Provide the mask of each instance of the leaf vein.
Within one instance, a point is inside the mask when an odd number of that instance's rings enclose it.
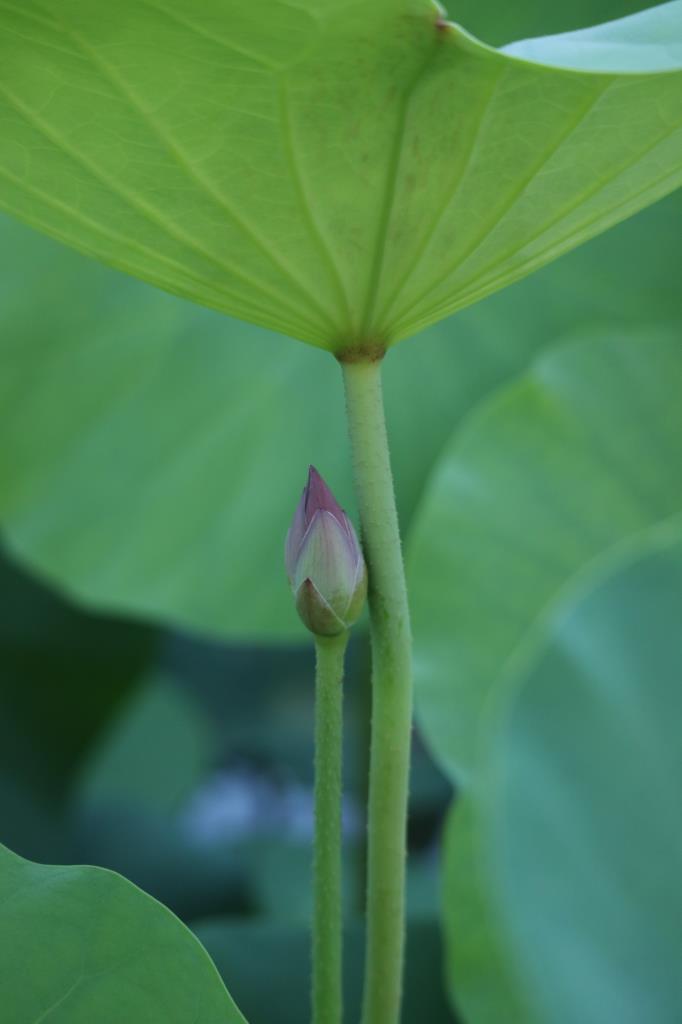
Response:
[[[674,171],[666,171],[635,192],[630,192],[626,199],[612,207],[607,212],[601,211],[559,239],[552,242],[548,249],[542,251],[530,260],[513,269],[511,274],[507,271],[486,281],[479,273],[461,286],[477,282],[478,286],[469,292],[459,291],[454,301],[446,299],[442,304],[423,314],[423,318],[415,323],[428,323],[435,317],[445,316],[483,297],[504,284],[510,283],[545,263],[547,252],[556,249],[561,252],[585,239],[584,233],[593,225],[602,222],[607,226],[616,222],[613,218],[621,208],[630,208],[638,199],[675,175],[682,180],[682,168]],[[523,248],[532,244],[554,225],[572,213],[583,203],[611,183],[614,179],[634,166],[669,136],[666,131],[632,159],[619,166],[610,176],[604,178],[576,198],[534,236],[524,241]],[[520,250],[512,250],[485,268],[483,274],[493,271]],[[397,331],[403,330],[413,311],[408,310],[396,327]]]
[[[468,151],[454,181],[448,189],[448,199],[438,208],[430,226],[425,233],[416,250],[412,261],[385,303],[379,321],[387,320],[396,300],[406,285],[413,277],[430,243],[437,233],[445,215],[459,192],[477,152],[479,141],[482,136],[486,119],[496,96],[500,82],[506,68],[502,63],[499,72],[494,76],[492,87],[487,93],[478,113],[478,123],[472,136]]]
[[[0,95],[4,96],[9,105],[30,125],[75,162],[81,166],[108,189],[170,238],[198,254],[216,267],[223,273],[240,279],[266,296],[286,306],[298,318],[299,311],[266,285],[242,271],[231,266],[213,254],[185,232],[169,225],[152,205],[129,191],[90,160],[77,149],[73,148],[34,111],[19,100],[4,86],[0,84]],[[188,277],[183,267],[182,273]]]
[[[180,169],[205,192],[220,209],[290,283],[318,315],[325,328],[329,329],[328,314],[304,285],[292,272],[290,268],[253,227],[238,214],[215,185],[192,164],[186,154],[164,130],[144,107],[135,93],[90,44],[74,33],[69,33],[84,53],[117,90],[123,99],[140,118],[173,158]],[[259,285],[259,283],[241,274],[248,283]],[[269,291],[271,297],[276,296],[275,292]],[[282,302],[281,297],[276,297],[276,301]]]
[[[29,185],[20,178],[1,166],[0,176],[28,194],[34,196],[47,206],[66,214],[70,219],[97,233],[104,239],[127,247],[130,251],[139,253],[146,261],[141,267],[134,269],[141,278],[174,294],[184,294],[177,286],[177,273],[196,286],[196,294],[205,305],[225,312],[224,308],[217,302],[212,291],[206,288],[206,282],[169,257],[140,243],[136,240],[115,232],[36,186]],[[73,238],[67,232],[55,231],[54,226],[36,217],[31,217],[30,222],[48,235],[98,260],[102,259],[101,252]],[[320,334],[312,324],[303,329],[304,321],[293,322],[281,317],[268,317],[268,326],[296,336],[300,334],[319,343]],[[253,307],[221,284],[217,294],[225,294],[235,306],[235,315],[252,320],[260,315],[262,322],[267,322],[259,308]],[[130,273],[133,265],[107,255],[107,262],[116,269]],[[154,263],[162,267],[168,267],[176,276],[167,278],[150,270]],[[0,203],[0,207],[10,214],[17,214],[11,205]],[[186,291],[185,297],[190,297]]]
[[[493,216],[474,237],[469,245],[436,281],[421,292],[409,307],[396,315],[396,323],[405,318],[426,299],[440,289],[451,276],[464,266],[510,213],[530,186],[535,181],[542,169],[559,151],[593,111],[611,84],[613,80],[609,77],[570,120],[566,127],[547,149],[535,160],[527,173],[515,187],[507,198],[502,208],[495,211]]]
[[[34,22],[53,31],[58,28],[57,23],[50,18],[25,8],[20,8],[4,0],[0,0],[0,9],[5,9],[10,13]]]
[[[183,16],[167,9],[162,5],[154,2],[154,0],[137,0],[138,4],[146,7],[199,37],[225,49],[255,62],[270,71],[277,69],[275,65],[259,54],[222,37],[212,35],[210,32]]]
[[[377,232],[360,329],[361,337],[366,338],[371,335],[370,327],[378,296],[378,292],[384,267],[391,219],[395,203],[399,174],[407,132],[407,125],[410,106],[418,85],[433,56],[433,48],[429,53],[405,89],[401,100],[394,143],[390,153],[387,167],[383,201],[380,213]]]
[[[284,145],[284,149],[292,178],[311,239],[320,253],[322,260],[327,266],[336,290],[339,302],[348,319],[348,324],[353,323],[349,300],[340,270],[334,259],[332,251],[315,216],[311,199],[305,184],[299,161],[296,156],[288,91],[285,80],[280,81],[280,93],[281,121]]]
[[[79,975],[71,986],[54,1002],[34,1020],[33,1024],[41,1024],[56,1010],[62,1006],[69,999],[84,980],[83,975]]]

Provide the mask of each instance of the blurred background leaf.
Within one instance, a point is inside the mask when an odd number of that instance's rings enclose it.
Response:
[[[118,711],[143,671],[156,655],[156,632],[137,624],[113,619],[78,610],[36,582],[0,555],[0,800],[1,840],[27,856],[50,860],[68,858],[72,846],[65,823],[70,792],[85,757],[93,749],[110,716]]]
[[[519,3],[509,4],[498,0],[482,3],[477,0],[457,0],[456,7],[451,4],[450,16],[472,33],[490,45],[499,46],[528,37],[566,32],[628,16],[642,10],[657,6],[656,2],[644,0],[575,0],[569,5],[548,5],[541,0],[523,0]]]
[[[682,752],[679,741],[682,660],[678,623],[682,606],[682,518],[643,534],[589,566],[517,656],[488,710],[479,734],[479,775],[469,807],[456,808],[449,832],[445,912],[452,988],[466,1020],[486,1024],[516,1019],[533,1024],[639,1024],[643,1021],[677,1024],[682,1014],[682,994],[677,963],[682,917],[679,877],[682,866],[682,818],[679,795],[682,779]]]
[[[682,479],[677,469],[682,460],[682,346],[677,332],[612,330],[583,332],[543,356],[521,377],[475,412],[454,437],[438,468],[410,542],[410,582],[415,619],[417,701],[423,728],[440,761],[454,778],[464,779],[473,771],[478,721],[488,698],[524,635],[548,614],[561,589],[599,553],[682,510]]]
[[[448,834],[444,914],[448,933],[450,998],[470,1024],[500,1024],[511,1019],[535,1024],[655,1020],[673,1024],[682,1009],[682,989],[669,957],[680,942],[682,914],[671,894],[682,858],[682,817],[671,799],[682,765],[656,715],[676,716],[671,688],[680,682],[679,615],[682,603],[679,550],[656,552],[654,569],[615,571],[619,579],[573,613],[589,636],[555,657],[537,655],[523,730],[481,738],[491,711],[526,665],[527,652],[552,643],[571,591],[601,557],[617,559],[622,545],[643,546],[642,535],[682,513],[679,467],[682,456],[682,347],[677,329],[583,329],[538,358],[531,368],[476,409],[455,433],[434,474],[411,535],[410,580],[415,620],[417,702],[424,736],[453,780],[464,784],[465,798],[455,808]],[[507,759],[490,784],[491,764],[501,748]],[[589,686],[607,706],[579,702]],[[493,804],[497,831],[480,825]],[[575,770],[552,761],[571,752]],[[642,696],[653,674],[663,681]],[[517,788],[506,789],[510,774]]]
[[[111,720],[96,749],[83,765],[79,798],[89,803],[113,801],[134,802],[142,808],[172,812],[182,800],[187,798],[204,774],[210,762],[209,738],[205,722],[200,718],[198,709],[180,690],[167,684],[165,680],[152,677],[141,684],[115,720]]]
[[[53,799],[63,796],[84,752],[91,746],[94,738],[155,654],[155,634],[143,627],[80,612],[2,559],[0,563],[0,592],[3,596],[0,620],[0,646],[2,650],[2,685],[0,689],[0,745],[3,767],[11,768],[22,780]]]

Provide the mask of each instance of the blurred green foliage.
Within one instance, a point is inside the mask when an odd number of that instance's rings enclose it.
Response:
[[[266,927],[256,924],[240,926],[218,920],[196,925],[196,932],[223,974],[230,990],[250,1022],[266,1021],[271,1018],[273,1005],[279,1008],[277,1018],[279,1024],[300,1024],[309,1015],[309,935],[305,929],[279,925]],[[435,923],[416,919],[408,923],[404,1008],[403,1015],[406,1024],[452,1024],[452,1017],[443,992],[441,973],[441,940]],[[346,1015],[349,1020],[359,1019],[364,947],[362,925],[357,921],[347,929],[345,937],[346,948],[345,971]],[[263,985],[262,963],[269,964],[268,983]],[[287,957],[281,958],[281,949],[287,949]]]
[[[85,752],[154,655],[155,632],[135,623],[125,623],[78,611],[5,560],[0,562],[0,591],[3,595],[0,623],[0,644],[3,654],[0,722],[3,757],[12,762],[16,775],[53,800],[62,798]],[[61,719],[58,733],[54,730],[55,719]]]
[[[415,619],[418,700],[422,723],[443,765],[460,781],[474,775],[479,722],[491,695],[527,634],[541,622],[570,581],[603,552],[682,511],[682,477],[671,469],[682,462],[682,347],[678,333],[627,329],[582,331],[551,349],[509,387],[497,393],[455,436],[442,458],[420,512],[410,547],[410,580]]]
[[[534,276],[400,346],[386,361],[386,392],[398,497],[410,561],[421,728],[413,759],[408,893],[415,922],[409,936],[406,1024],[447,1021],[438,925],[438,839],[452,784],[431,763],[426,743],[466,791],[448,826],[446,912],[448,989],[470,1024],[676,1024],[682,1015],[674,950],[679,943],[679,807],[673,797],[682,780],[675,733],[682,581],[674,542],[637,561],[611,564],[613,547],[679,510],[682,295],[679,288],[681,197],[674,195]],[[7,557],[0,568],[0,840],[27,857],[57,864],[83,860],[119,870],[195,927],[253,1024],[301,1021],[307,1009],[312,665],[280,568],[283,535],[311,460],[353,509],[340,388],[333,362],[323,354],[176,300],[85,259],[3,217],[0,223],[0,511]],[[368,701],[367,639],[359,635],[351,652],[346,709],[348,996],[352,1008],[358,993]],[[450,16],[492,44],[623,15],[646,4],[612,0],[559,6],[462,2]]]
[[[621,545],[581,573],[517,656],[489,705],[479,732],[478,784],[472,801],[456,808],[450,822],[447,849],[445,919],[449,945],[451,991],[466,1020],[494,1024],[506,1018],[530,1024],[678,1022],[682,1011],[682,993],[677,965],[682,904],[678,882],[682,836],[679,796],[682,761],[679,731],[682,667],[679,621],[682,593],[682,515]]]

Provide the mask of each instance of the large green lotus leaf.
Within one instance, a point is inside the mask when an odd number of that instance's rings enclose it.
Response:
[[[485,46],[445,18],[430,0],[271,1],[266,14],[250,0],[208,0],[199,8],[188,0],[123,0],[107,11],[97,0],[3,0],[0,15],[0,207],[87,253],[179,295],[335,351],[383,347],[504,286],[670,191],[682,182],[682,0],[579,35],[533,41],[507,53]]]
[[[413,530],[409,552],[409,571],[414,614],[418,711],[429,742],[447,772],[461,780],[472,768],[477,721],[486,699],[517,646],[532,625],[548,613],[565,583],[598,553],[682,509],[682,477],[676,469],[682,456],[682,349],[678,334],[588,331],[539,359],[527,373],[475,412],[456,434],[439,464]]]
[[[448,839],[446,919],[451,979],[456,1000],[470,1024],[504,1024],[511,1019],[530,1024],[676,1024],[682,1018],[682,984],[677,964],[682,930],[682,818],[679,800],[682,772],[679,722],[682,711],[682,647],[678,636],[682,601],[682,522],[679,518],[592,565],[519,654],[481,727],[479,752],[481,772],[468,806],[455,811]],[[466,927],[473,910],[479,926],[470,939]],[[507,1009],[521,999],[524,1011],[516,1018]]]
[[[442,914],[445,943],[445,976],[450,1003],[468,1024],[534,1024],[527,996],[513,970],[512,961],[501,937],[494,906],[491,902],[491,887],[486,877],[477,843],[475,803],[467,796],[461,796],[448,815],[442,854]]]
[[[32,1024],[49,1019],[50,1024],[118,1024],[125,1021],[143,1024],[245,1024],[245,1020],[228,994],[209,957],[194,936],[169,911],[120,876],[96,867],[48,867],[27,861],[0,846],[0,946],[2,953],[0,972],[4,1024]]]

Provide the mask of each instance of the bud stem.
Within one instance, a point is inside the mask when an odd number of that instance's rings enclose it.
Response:
[[[344,658],[348,640],[348,632],[330,637],[316,637],[315,776],[314,900],[312,958],[313,962],[312,1013],[313,1024],[342,1024],[342,825],[341,818],[342,796],[342,743]]]
[[[343,365],[348,420],[364,550],[368,566],[372,649],[372,720],[368,820],[367,939],[362,1024],[399,1024],[405,927],[405,878],[407,809],[412,709],[411,644],[408,602],[383,405],[380,362],[356,362]]]

